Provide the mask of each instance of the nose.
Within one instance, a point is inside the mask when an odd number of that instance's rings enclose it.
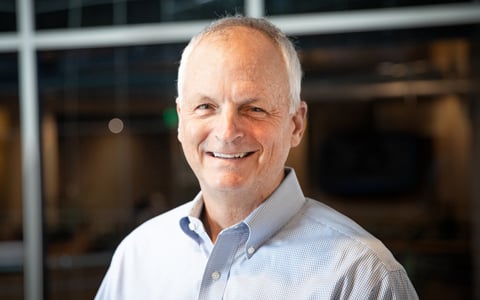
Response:
[[[233,143],[237,142],[242,138],[244,134],[241,125],[241,121],[237,111],[232,107],[227,106],[223,108],[219,114],[214,130],[216,139],[221,142],[226,143]]]

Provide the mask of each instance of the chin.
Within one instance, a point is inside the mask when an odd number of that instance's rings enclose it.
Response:
[[[220,191],[232,191],[244,188],[247,184],[247,179],[242,176],[238,176],[224,175],[218,178],[213,182],[210,179],[210,183],[209,185],[213,188]]]
[[[211,186],[215,189],[221,191],[233,191],[241,189],[246,185],[238,182],[218,182],[212,185]]]

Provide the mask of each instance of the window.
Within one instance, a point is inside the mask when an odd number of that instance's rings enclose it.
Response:
[[[312,1],[284,0],[280,1],[274,0],[265,0],[265,7],[266,15],[281,15],[302,13],[323,12],[344,11],[348,11],[370,9],[387,8],[428,5],[465,2],[469,2],[471,1],[459,0],[428,0],[414,1],[410,0],[394,1],[320,1]]]
[[[176,111],[175,107],[177,62],[184,44],[170,44],[166,45],[39,52],[40,97],[44,105],[42,122],[43,126],[44,180],[48,269],[48,293],[55,297],[74,299],[92,299],[108,265],[113,251],[123,237],[144,221],[192,198],[198,189],[195,181],[184,161],[176,137]],[[81,291],[69,288],[80,282],[83,287]]]
[[[213,19],[227,14],[232,15],[239,13],[244,13],[244,3],[240,0],[231,0],[223,1],[217,0],[211,1],[179,0],[166,0],[110,1],[101,0],[91,1],[56,1],[45,0],[41,1],[35,1],[36,21],[36,29],[68,28],[121,25],[130,24],[151,23],[208,19]]]
[[[178,60],[187,40],[210,20],[225,15],[243,14],[268,17],[293,37],[298,47],[305,74],[302,95],[309,105],[308,129],[303,143],[292,151],[288,164],[295,168],[306,194],[328,204],[352,217],[385,242],[407,269],[422,299],[471,299],[479,295],[477,253],[480,248],[478,215],[479,193],[475,183],[477,173],[480,112],[478,107],[480,66],[480,6],[472,1],[349,1],[163,0],[98,0],[82,1],[41,0],[21,2],[33,5],[35,27],[27,44],[34,49],[39,111],[39,136],[41,157],[42,209],[36,213],[43,218],[44,278],[33,278],[45,284],[45,299],[92,299],[108,266],[112,254],[121,239],[140,223],[155,215],[192,199],[198,191],[197,181],[184,159],[177,139],[175,101]],[[25,78],[17,71],[24,41],[17,31],[17,0],[5,0],[0,2],[0,300],[28,299],[29,283],[25,232],[29,231],[22,211],[28,189],[22,182],[22,125],[25,99],[18,96]],[[412,15],[416,6],[438,5],[438,10],[432,6]],[[442,13],[451,10],[459,18],[454,20]],[[366,15],[362,11],[388,7],[388,13],[380,9]],[[398,8],[414,7],[408,13]],[[344,17],[352,11],[352,19]],[[396,17],[390,22],[386,15]]]

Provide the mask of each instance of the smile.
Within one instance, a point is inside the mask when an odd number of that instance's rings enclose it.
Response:
[[[226,153],[213,152],[209,152],[210,155],[216,158],[229,159],[234,159],[243,158],[248,156],[254,152],[245,152],[228,154]]]

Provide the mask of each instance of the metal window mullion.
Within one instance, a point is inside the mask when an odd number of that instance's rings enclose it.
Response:
[[[20,114],[22,161],[22,188],[23,210],[24,278],[24,294],[26,300],[42,300],[44,295],[44,282],[43,275],[44,269],[43,236],[41,169],[41,154],[37,89],[37,84],[33,19],[33,2],[29,0],[17,0],[17,10],[19,34],[19,74]]]
[[[480,4],[471,3],[469,4],[452,4],[397,8],[390,8],[343,12],[336,12],[290,15],[274,16],[267,17],[286,33],[290,35],[301,35],[339,33],[365,31],[405,29],[451,25],[480,24]],[[188,40],[210,22],[207,20],[200,21],[170,22],[155,24],[148,24],[111,27],[102,27],[73,30],[50,30],[38,32],[35,39],[37,49],[67,49],[109,46],[125,46],[130,45],[184,42]],[[247,0],[246,6],[247,14],[253,16],[260,16],[264,11],[260,1]]]
[[[245,14],[246,16],[259,18],[264,17],[265,14],[264,9],[264,1],[266,0],[245,0]]]
[[[450,26],[472,24],[480,24],[480,5],[477,3],[469,3],[467,4],[451,4],[416,6],[362,10],[338,12],[313,13],[294,15],[282,15],[267,17],[289,35],[302,35],[369,31],[382,30],[388,30],[409,29],[425,27]]]
[[[12,52],[17,51],[17,50],[19,46],[19,39],[17,34],[15,33],[0,33],[0,53],[5,52]]]
[[[473,2],[461,4],[449,4],[395,8],[388,8],[354,11],[271,16],[268,18],[290,35],[326,34],[362,31],[389,30],[450,25],[475,24],[480,24],[480,4]],[[101,47],[106,47],[183,42],[187,41],[208,24],[208,20],[201,21],[169,22],[155,24],[149,24],[108,27],[100,27],[76,29],[62,29],[38,31],[33,38],[36,50],[50,50]],[[5,34],[0,33],[0,52],[14,51],[19,44],[18,37],[14,34],[9,33]],[[245,14],[250,16],[261,17],[265,14],[263,0],[245,0]]]

